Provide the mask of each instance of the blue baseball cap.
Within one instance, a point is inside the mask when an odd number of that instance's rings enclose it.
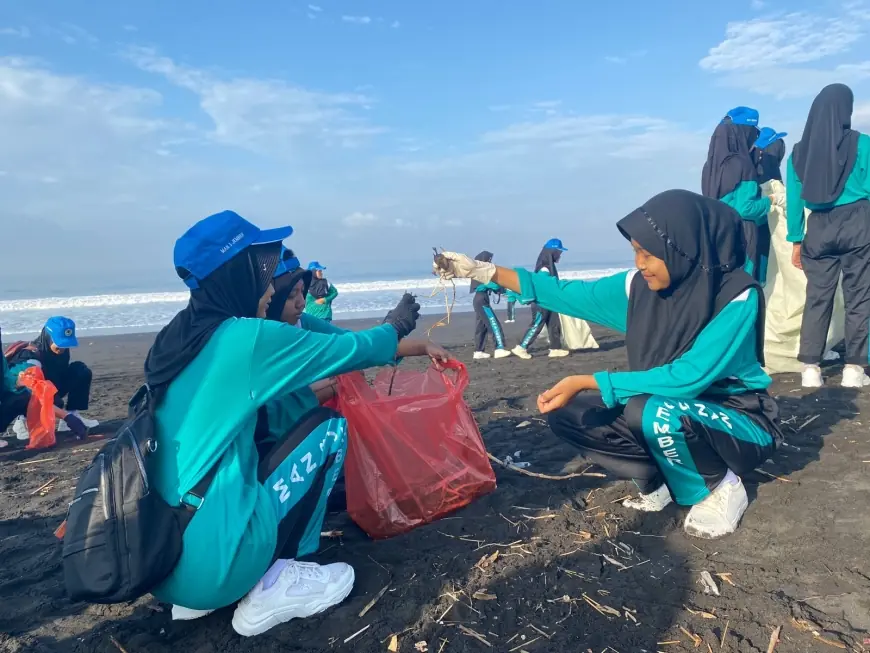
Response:
[[[79,345],[75,332],[75,322],[69,318],[61,316],[56,316],[48,319],[45,325],[45,330],[50,336],[53,343],[60,348],[73,348]]]
[[[293,228],[289,226],[274,229],[262,230],[232,211],[223,211],[200,220],[176,241],[174,252],[174,264],[179,275],[190,289],[197,289],[200,282],[225,263],[250,246],[281,242],[293,233]]]
[[[776,141],[784,138],[788,134],[785,132],[778,132],[774,129],[769,127],[765,127],[760,130],[759,136],[754,145],[755,148],[764,149]]]
[[[732,109],[726,114],[726,118],[730,118],[732,123],[738,125],[746,125],[757,126],[759,122],[759,112],[755,109],[743,106],[739,106]]]
[[[282,247],[281,257],[280,258],[279,263],[273,276],[273,278],[277,278],[291,272],[298,270],[301,266],[299,259],[295,255],[292,250],[285,247]]]
[[[564,252],[568,250],[563,247],[562,240],[553,238],[547,241],[544,247],[546,249],[555,249]]]
[[[308,270],[313,272],[316,271],[325,271],[327,268],[323,266],[317,261],[312,261],[308,266]]]

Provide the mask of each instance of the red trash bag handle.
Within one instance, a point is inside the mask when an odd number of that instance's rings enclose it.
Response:
[[[442,364],[443,369],[439,370],[445,384],[449,390],[462,394],[470,383],[467,367],[460,361],[456,359],[450,359]],[[455,374],[448,374],[449,370]]]

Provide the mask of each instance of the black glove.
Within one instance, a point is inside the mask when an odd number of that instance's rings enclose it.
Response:
[[[74,437],[79,440],[85,439],[88,433],[88,429],[77,415],[73,413],[68,413],[64,420]]]
[[[387,315],[384,322],[393,326],[397,333],[400,340],[409,335],[416,327],[416,323],[419,318],[420,306],[413,295],[406,292],[394,310],[391,310]]]

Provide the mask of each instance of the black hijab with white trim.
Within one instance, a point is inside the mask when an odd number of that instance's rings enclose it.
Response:
[[[655,196],[616,224],[622,234],[665,263],[671,278],[670,288],[658,292],[651,290],[641,274],[635,274],[630,288],[626,343],[630,371],[644,371],[671,363],[689,350],[702,330],[734,299],[750,288],[756,288],[759,304],[756,326],[758,359],[763,363],[764,305],[761,287],[742,267],[746,258],[742,221],[736,211],[724,203],[684,190],[669,190]]]

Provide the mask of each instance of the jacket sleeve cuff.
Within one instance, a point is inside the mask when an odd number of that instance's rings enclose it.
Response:
[[[519,294],[520,302],[524,304],[535,302],[537,298],[534,286],[533,278],[533,274],[527,270],[522,268],[514,269],[517,274],[520,282],[520,292]]]
[[[606,371],[603,371],[593,374],[593,378],[595,379],[601,394],[602,400],[606,407],[611,408],[615,407],[618,403],[616,399],[615,392],[611,382],[610,373]]]

